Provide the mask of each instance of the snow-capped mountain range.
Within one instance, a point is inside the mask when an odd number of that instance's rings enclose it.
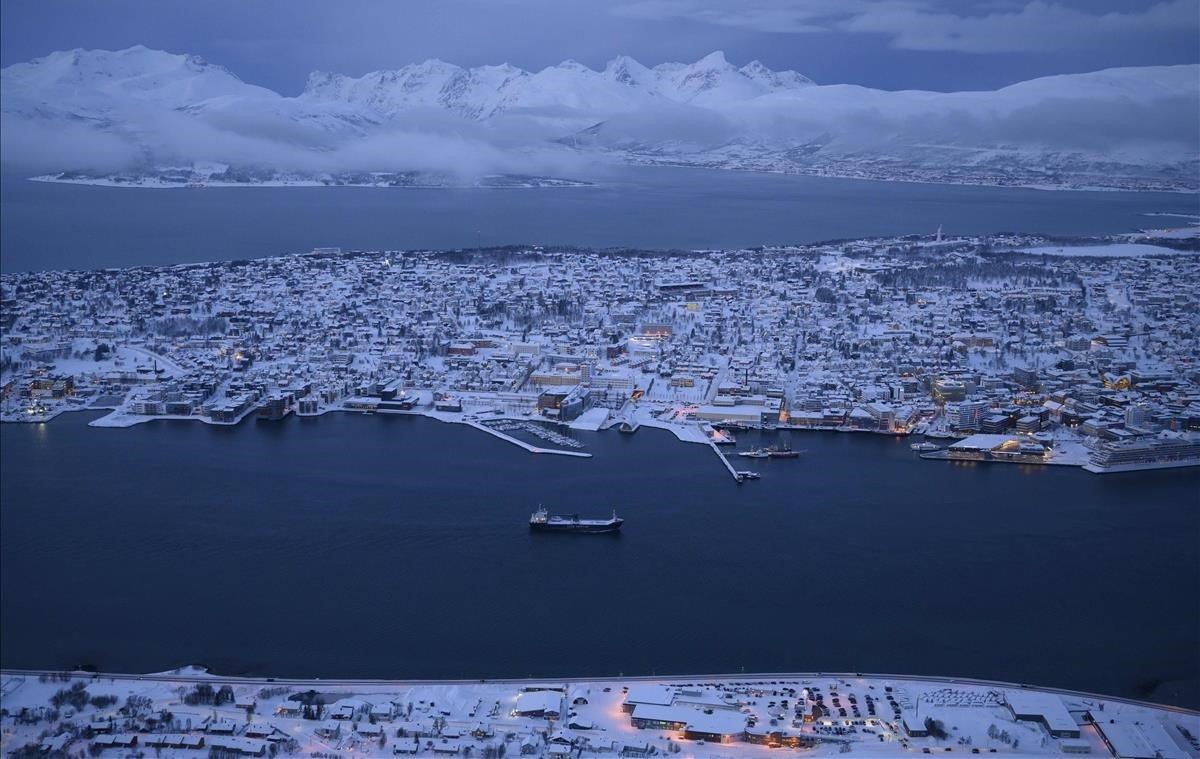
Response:
[[[756,60],[738,69],[726,61],[723,54],[717,51],[691,65],[667,63],[649,69],[626,55],[614,59],[600,72],[570,60],[533,73],[505,64],[466,69],[435,59],[396,70],[375,72],[356,78],[322,72],[313,72],[300,99],[316,103],[351,104],[387,119],[416,108],[439,107],[469,119],[485,120],[510,111],[568,109],[577,113],[602,115],[639,109],[658,99],[718,107],[733,101],[746,100],[771,93],[813,86],[813,81],[793,71],[773,72]]]
[[[437,60],[354,77],[315,71],[300,95],[291,98],[243,81],[224,67],[190,56],[134,47],[122,51],[63,51],[0,70],[4,162],[49,171],[90,175],[159,171],[167,167],[222,166],[313,175],[352,172],[436,171],[478,176],[490,172],[535,173],[585,171],[591,161],[621,161],[919,180],[1196,190],[1200,143],[1200,66],[1126,68],[1032,80],[993,91],[950,93],[878,90],[851,85],[818,85],[795,71],[772,71],[757,60],[737,67],[717,51],[693,63],[665,63],[650,68],[626,56],[614,58],[600,72],[571,60],[533,73],[507,65],[465,68]]]

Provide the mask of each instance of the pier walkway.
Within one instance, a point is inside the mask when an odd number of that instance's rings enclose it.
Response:
[[[716,444],[710,440],[708,444],[731,474],[736,482],[741,483],[744,478],[731,463]]]

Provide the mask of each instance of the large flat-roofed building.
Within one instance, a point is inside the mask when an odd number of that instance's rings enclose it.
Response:
[[[636,706],[631,715],[632,726],[642,729],[660,729],[681,730],[687,739],[717,742],[729,742],[735,738],[742,739],[746,728],[746,717],[739,711],[715,708],[704,709],[686,705],[663,705],[642,703]]]
[[[1094,724],[1112,755],[1118,759],[1187,759],[1192,755],[1175,741],[1161,723],[1150,721],[1134,721],[1128,718],[1111,720],[1103,719],[1104,715],[1102,711]],[[1094,718],[1097,712],[1092,712]]]
[[[548,716],[556,716],[560,714],[563,696],[562,692],[555,690],[539,690],[541,691],[525,692],[518,695],[516,706],[514,710],[517,716],[537,717]]]
[[[927,737],[929,732],[923,720],[919,719],[914,713],[909,712],[904,714],[902,720],[902,725],[906,734],[910,737]]]
[[[733,405],[703,405],[698,407],[695,413],[696,419],[703,421],[732,421],[754,424],[777,422],[779,417],[779,407],[773,404],[770,406],[742,403]]]
[[[670,297],[701,297],[710,293],[710,288],[707,282],[699,281],[679,280],[681,281],[665,281],[657,284],[657,289],[660,295]]]
[[[1080,728],[1059,697],[1052,694],[1013,690],[1007,693],[1007,705],[1015,720],[1035,722],[1042,725],[1054,738],[1080,738]]]
[[[638,684],[629,688],[622,706],[623,711],[630,713],[639,705],[649,705],[670,706],[674,701],[676,690],[672,687],[660,685]]]
[[[1044,445],[1034,439],[1019,435],[987,434],[976,434],[950,445],[946,450],[947,456],[952,459],[973,460],[1000,460],[1036,463],[1044,460],[1047,450]]]

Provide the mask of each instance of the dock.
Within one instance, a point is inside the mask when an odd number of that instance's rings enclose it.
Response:
[[[593,457],[590,453],[538,447],[506,434],[481,423],[469,421],[463,421],[462,423],[474,428],[485,432],[522,448],[531,453],[538,454],[550,454],[586,458]]]
[[[734,467],[716,444],[709,439],[708,444],[733,477],[736,482],[741,483],[744,479]]]

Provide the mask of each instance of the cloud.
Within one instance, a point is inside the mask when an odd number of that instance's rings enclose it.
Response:
[[[1164,0],[1139,10],[1102,12],[1041,0],[997,8],[996,3],[985,3],[979,13],[970,12],[967,4],[930,0],[751,0],[737,4],[719,0],[634,0],[615,6],[615,14],[637,19],[684,20],[771,33],[849,32],[883,34],[895,49],[976,53],[1031,52],[1089,49],[1167,35],[1200,34],[1200,0]]]
[[[0,162],[7,168],[34,173],[52,170],[82,169],[102,173],[124,169],[140,160],[139,149],[132,141],[113,134],[104,133],[83,124],[68,122],[48,123],[43,120],[36,121],[4,113],[0,116]]]
[[[636,0],[613,6],[618,16],[648,20],[689,20],[721,26],[747,29],[759,32],[803,33],[828,31],[836,24],[869,7],[870,3],[865,0],[748,0],[735,3],[723,2],[719,0]]]
[[[436,109],[413,109],[394,122],[361,122],[352,127],[329,116],[336,108],[308,112],[293,100],[248,98],[223,101],[219,106],[174,110],[136,101],[124,101],[113,106],[102,119],[41,118],[19,113],[3,113],[0,154],[6,167],[33,174],[78,171],[101,174],[158,167],[216,164],[311,173],[394,171],[432,171],[470,180],[492,173],[565,173],[583,165],[579,157],[546,141],[557,135],[522,117],[501,118],[486,124],[466,120]]]
[[[1141,11],[1094,13],[1060,4],[1036,0],[1015,11],[998,11],[972,16],[910,8],[879,8],[853,16],[839,25],[845,31],[885,33],[891,36],[893,46],[901,49],[977,53],[1018,52],[1050,52],[1059,50],[1095,48],[1129,39],[1188,32],[1200,33],[1200,0],[1172,0],[1155,4]]]
[[[738,134],[737,127],[727,116],[712,110],[668,101],[645,106],[637,110],[613,114],[594,130],[599,143],[611,148],[660,147],[664,145],[687,151],[701,151],[708,150],[735,139]]]

